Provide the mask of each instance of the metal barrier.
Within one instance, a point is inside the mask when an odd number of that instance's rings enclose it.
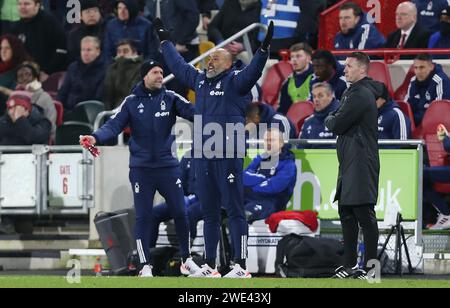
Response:
[[[29,215],[53,215],[57,214],[72,215],[88,214],[88,209],[94,207],[94,165],[89,153],[78,146],[57,146],[35,145],[33,146],[16,146],[0,147],[0,214]]]

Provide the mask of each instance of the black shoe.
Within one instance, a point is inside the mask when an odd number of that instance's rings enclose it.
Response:
[[[361,269],[357,269],[353,271],[352,277],[353,279],[366,280],[368,280],[367,272]]]
[[[343,266],[339,266],[335,271],[335,275],[331,278],[336,279],[351,279],[352,277],[352,272],[348,270]]]

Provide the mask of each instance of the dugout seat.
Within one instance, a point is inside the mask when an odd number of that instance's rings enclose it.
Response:
[[[64,115],[64,122],[71,121],[82,122],[87,123],[91,125],[94,125],[97,116],[100,112],[105,111],[105,107],[103,103],[99,101],[91,100],[92,101],[87,101],[79,103],[75,106],[74,110]]]
[[[405,98],[406,97],[411,80],[414,76],[415,75],[414,68],[415,67],[411,66],[407,73],[403,82],[395,92],[394,95],[394,99],[399,101],[403,101]]]
[[[312,103],[308,101],[306,102],[298,102],[293,104],[290,108],[287,114],[287,116],[294,124],[296,128],[296,132],[298,136],[304,123],[306,119],[314,113],[314,107]]]
[[[93,128],[91,124],[81,122],[77,122],[73,121],[74,122],[64,122],[61,126],[57,128],[56,132],[55,145],[79,145],[79,135],[89,135],[93,133]]]
[[[374,61],[370,63],[369,76],[370,77],[375,80],[379,81],[385,84],[386,85],[391,96],[392,97],[394,97],[394,93],[391,79],[388,67],[387,66],[384,62],[378,61]]]
[[[449,154],[445,150],[442,143],[437,139],[436,132],[439,124],[443,124],[448,130],[450,127],[450,101],[445,100],[443,101],[434,101],[426,112],[421,125],[423,135],[426,145],[430,166],[450,166]],[[434,188],[438,192],[450,194],[450,184],[437,183]]]
[[[405,116],[406,116],[410,119],[411,127],[411,132],[414,132],[416,129],[415,121],[414,119],[414,115],[411,107],[409,103],[402,101],[396,101],[396,102],[399,106]]]

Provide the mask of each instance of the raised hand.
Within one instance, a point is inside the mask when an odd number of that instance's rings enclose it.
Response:
[[[274,29],[274,24],[272,20],[269,25],[267,33],[265,38],[261,46],[261,48],[263,51],[267,51],[269,47],[273,37]]]
[[[170,33],[166,30],[162,21],[160,18],[156,18],[154,22],[154,26],[157,34],[160,41],[161,42],[168,40],[170,40]]]

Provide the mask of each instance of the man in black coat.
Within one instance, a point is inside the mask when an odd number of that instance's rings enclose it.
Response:
[[[67,66],[67,44],[64,29],[53,15],[41,9],[41,0],[19,0],[18,4],[20,20],[14,24],[12,32],[15,35],[24,43],[26,50],[40,66],[41,70],[41,75],[45,76],[55,72],[66,70]]]
[[[346,79],[351,85],[344,93],[341,99],[341,106],[327,117],[325,121],[326,127],[338,137],[337,144],[337,152],[339,163],[339,173],[335,201],[339,201],[339,213],[343,231],[345,265],[336,270],[336,278],[366,278],[366,272],[358,269],[357,260],[357,252],[359,225],[363,230],[365,249],[365,265],[369,261],[377,258],[377,249],[379,233],[375,211],[375,206],[377,202],[380,165],[378,149],[378,114],[374,92],[373,80],[367,77],[370,65],[370,59],[365,53],[357,52],[352,54],[347,58],[344,72]]]
[[[417,9],[414,3],[410,2],[403,2],[397,7],[396,14],[396,22],[397,30],[389,34],[385,48],[397,48],[401,49],[414,48],[427,48],[430,34],[427,30],[421,27],[417,22]]]

